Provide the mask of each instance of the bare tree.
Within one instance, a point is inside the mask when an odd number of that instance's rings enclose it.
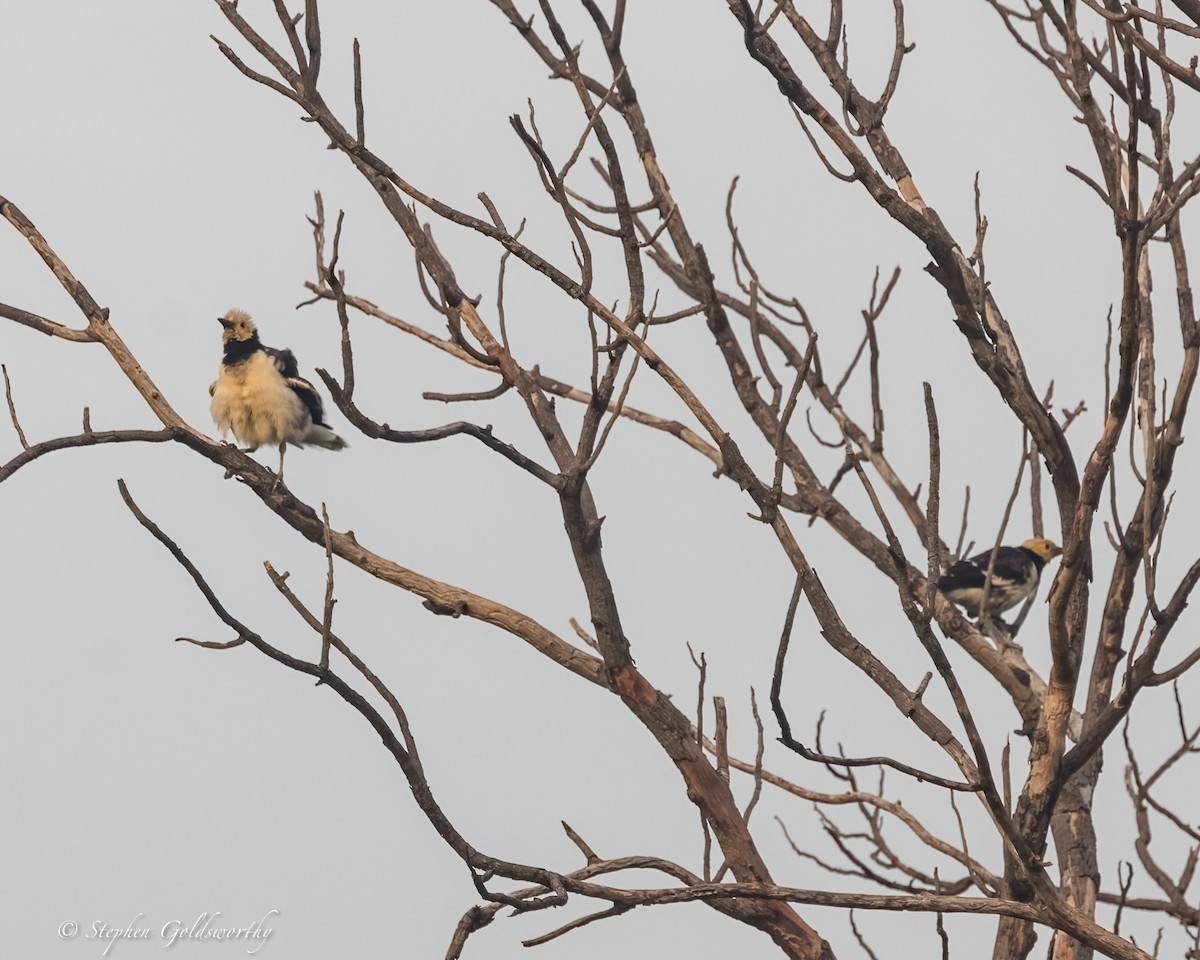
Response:
[[[558,503],[591,621],[567,636],[500,602],[402,566],[297,497],[254,459],[184,420],[125,345],[110,318],[17,203],[0,197],[0,214],[26,239],[76,303],[82,327],[0,303],[0,316],[71,343],[100,343],[161,424],[160,430],[92,430],[29,444],[5,370],[7,406],[22,449],[0,468],[0,482],[40,457],[65,448],[129,442],[179,442],[238,482],[328,558],[324,608],[312,609],[269,564],[268,577],[320,639],[317,657],[288,655],[228,609],[180,546],[120,488],[129,510],[189,574],[233,639],[195,642],[218,649],[247,643],[283,666],[318,678],[370,723],[400,767],[424,815],[472,873],[481,902],[465,912],[446,954],[456,958],[503,907],[532,912],[584,897],[601,908],[546,932],[535,944],[642,906],[696,901],[767,934],[789,958],[834,957],[806,908],[929,913],[949,957],[944,914],[998,916],[993,958],[1029,957],[1042,927],[1056,959],[1158,955],[1125,933],[1132,910],[1177,924],[1192,956],[1200,956],[1200,910],[1190,889],[1200,851],[1200,834],[1189,816],[1155,794],[1163,779],[1194,759],[1199,732],[1183,686],[1200,655],[1171,639],[1200,575],[1200,558],[1181,572],[1158,566],[1168,520],[1195,507],[1173,504],[1175,466],[1200,356],[1184,229],[1186,207],[1200,188],[1200,157],[1177,157],[1176,117],[1195,122],[1200,5],[1191,0],[1141,7],[1116,0],[988,2],[1011,39],[1051,76],[1088,134],[1094,156],[1069,169],[1110,212],[1122,292],[1106,328],[1087,332],[1110,343],[1102,423],[1072,451],[1066,434],[1085,406],[1055,407],[1052,392],[1035,385],[986,268],[987,215],[977,180],[974,233],[957,237],[922,196],[915,171],[884,127],[911,48],[902,0],[894,0],[894,45],[882,90],[869,96],[855,79],[842,0],[831,0],[819,23],[790,0],[768,4],[729,0],[728,61],[750,58],[762,72],[761,96],[782,98],[831,176],[861,191],[931,257],[927,268],[970,355],[960,371],[1002,396],[1024,445],[1007,509],[975,523],[986,548],[1025,524],[1012,518],[1019,491],[1029,488],[1033,532],[1056,528],[1064,548],[1044,614],[1054,666],[1042,679],[1013,639],[1032,607],[1013,626],[970,622],[934,588],[944,564],[968,551],[966,510],[953,548],[942,536],[938,400],[927,383],[918,445],[928,471],[906,478],[887,450],[881,372],[904,377],[902,358],[886,356],[876,333],[901,274],[880,270],[866,300],[860,347],[843,370],[825,368],[815,322],[798,298],[760,272],[735,216],[735,182],[726,198],[730,270],[715,268],[669,183],[637,91],[639,64],[625,61],[626,4],[582,0],[588,35],[570,34],[563,4],[491,1],[496,14],[579,102],[574,149],[558,151],[541,135],[533,108],[510,123],[572,239],[570,261],[524,242],[522,211],[505,211],[481,192],[478,211],[459,208],[425,192],[367,144],[367,101],[357,40],[352,78],[322,76],[322,34],[316,0],[297,13],[275,0],[276,22],[215,0],[230,27],[214,42],[233,68],[301,110],[370,185],[416,256],[416,278],[435,320],[425,326],[399,318],[348,285],[339,249],[348,221],[327,216],[320,193],[311,218],[316,264],[306,304],[332,304],[340,325],[341,371],[318,371],[339,410],[366,439],[409,445],[465,434],[499,455],[492,468],[524,470]],[[480,620],[522,640],[537,654],[613,695],[613,709],[629,710],[674,766],[701,817],[702,872],[656,856],[600,856],[565,823],[583,866],[509,862],[476,848],[447,817],[429,785],[401,701],[333,628],[336,558],[421,599],[431,614]],[[707,696],[703,655],[694,717],[638,667],[603,545],[604,497],[594,470],[622,419],[695,453],[694,465],[736,485],[753,520],[768,528],[795,588],[781,603],[774,677],[763,678],[780,741],[800,759],[764,768],[765,724],[754,704],[759,750],[751,761],[729,755],[726,701]],[[525,409],[545,450],[522,450],[472,420],[409,432],[380,421],[357,401],[351,319],[370,318],[410,335],[413,350],[437,349],[479,374],[479,390],[425,395],[444,404],[517,402]],[[811,609],[823,641],[890,700],[894,718],[944,754],[936,771],[907,756],[850,756],[792,730],[784,669],[800,609]],[[816,571],[804,527],[816,523],[833,530],[858,557],[860,590],[899,610],[930,666],[914,688],[881,650],[853,634]],[[587,334],[586,380],[571,384],[510,338],[505,290],[506,267],[519,261],[540,277],[541,295]],[[770,789],[813,805],[832,858],[793,825],[786,836],[797,854],[854,886],[851,892],[778,886],[762,849],[777,827],[750,821],[761,793]],[[1030,748],[1023,776],[986,744],[978,708],[953,663],[958,650],[1015,708]],[[652,342],[655,326],[705,322],[728,379],[690,383]],[[1093,817],[1094,796],[1103,785],[1128,792],[1136,861],[1108,876]],[[466,230],[495,244],[500,272],[494,303],[469,295],[484,279],[459,279],[438,238]],[[1175,684],[1179,728],[1146,765],[1130,713],[1149,688]],[[636,376],[658,379],[674,397],[660,413],[627,403]],[[658,872],[659,887],[615,886],[609,875],[634,868]],[[1125,775],[1102,777],[1105,748],[1121,729]],[[1161,824],[1187,849],[1181,870],[1151,834]],[[712,411],[731,385],[746,417],[725,423]],[[1155,339],[1154,306],[1173,312],[1179,333]],[[351,89],[354,115],[338,116],[323,93]],[[753,787],[747,804],[734,797],[733,770]],[[1174,298],[1152,296],[1154,267]],[[851,380],[865,381],[865,402],[849,401]],[[815,775],[833,778],[832,791],[804,785]],[[918,803],[889,796],[897,779]],[[1049,483],[1049,516],[1043,519],[1042,472]],[[603,51],[585,63],[580,44]]]

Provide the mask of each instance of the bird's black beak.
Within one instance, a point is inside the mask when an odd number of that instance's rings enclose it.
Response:
[[[232,329],[234,325],[233,322],[224,317],[218,317],[218,322],[226,329]]]

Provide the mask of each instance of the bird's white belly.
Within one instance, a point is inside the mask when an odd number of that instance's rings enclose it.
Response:
[[[241,442],[251,447],[267,444],[298,443],[303,440],[310,422],[309,414],[303,403],[280,375],[273,359],[262,353],[256,353],[243,362],[230,367],[222,367],[213,390],[211,410],[215,423],[222,432],[231,432]]]

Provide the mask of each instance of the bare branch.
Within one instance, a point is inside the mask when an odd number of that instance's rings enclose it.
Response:
[[[23,450],[29,450],[29,445],[18,418],[12,394],[11,383],[6,365],[0,363],[0,371],[3,375],[5,386],[5,395],[11,421]]]

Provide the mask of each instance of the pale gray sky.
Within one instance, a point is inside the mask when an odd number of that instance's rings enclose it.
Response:
[[[268,559],[313,606],[322,598],[325,558],[214,467],[181,447],[124,445],[56,453],[22,470],[0,487],[7,660],[0,674],[1,761],[9,777],[0,814],[2,952],[15,957],[102,957],[91,924],[152,927],[154,941],[116,943],[110,957],[145,960],[162,947],[162,925],[219,911],[222,925],[246,926],[276,910],[261,958],[438,957],[475,895],[466,870],[418,813],[400,772],[364,722],[336,697],[246,648],[217,653],[171,642],[176,636],[229,639],[190,581],[119,503],[116,478],[190,555],[234,614],[278,646],[314,658],[319,642],[268,583],[261,564]],[[85,284],[177,410],[211,433],[207,391],[221,354],[216,316],[235,305],[254,313],[265,343],[294,348],[305,371],[339,365],[336,315],[327,304],[294,311],[312,274],[312,191],[347,214],[342,256],[350,289],[410,321],[441,330],[415,283],[412,254],[365,184],[288,102],[236,74],[208,37],[215,33],[252,60],[213,3],[78,2],[8,5],[0,16],[1,193],[24,209]],[[974,371],[917,246],[856,188],[826,175],[766,74],[748,59],[724,2],[631,4],[624,48],[665,168],[694,233],[728,279],[725,193],[736,174],[741,235],[768,284],[802,299],[820,330],[827,365],[836,368],[856,346],[874,267],[905,269],[881,329],[892,458],[914,486],[926,476],[921,380],[932,381],[942,415],[946,518],[957,518],[964,484],[973,487],[973,538],[991,537],[1014,473],[1021,440],[1001,401]],[[494,856],[570,870],[581,860],[558,826],[565,819],[602,855],[655,854],[700,868],[698,819],[668,761],[614,698],[554,668],[512,638],[471,621],[431,617],[417,601],[339,564],[336,628],[406,704],[436,796],[465,837]],[[908,38],[916,44],[887,123],[926,198],[961,237],[970,237],[975,170],[990,219],[988,271],[1041,389],[1053,378],[1060,405],[1089,404],[1075,431],[1090,437],[1102,406],[1103,315],[1115,297],[1110,219],[1062,165],[1089,165],[1090,149],[1054,85],[1013,46],[983,4],[910,4]],[[565,154],[581,130],[577,105],[484,0],[389,4],[347,0],[324,7],[326,100],[350,117],[350,38],[363,40],[368,139],[411,182],[452,204],[481,213],[475,194],[485,190],[534,247],[570,264],[565,232],[507,118],[532,98],[550,149]],[[622,422],[594,477],[608,556],[639,666],[682,704],[696,699],[687,641],[709,657],[709,691],[729,699],[736,752],[753,755],[749,687],[764,695],[792,580],[766,530],[746,518],[747,501],[683,446]],[[350,449],[289,453],[288,481],[298,495],[395,561],[509,603],[563,634],[588,615],[552,495],[467,438],[397,448],[358,437],[334,410]],[[3,322],[0,349],[29,441],[77,432],[85,404],[97,429],[155,426],[100,346],[67,343]],[[391,330],[355,320],[360,406],[398,429],[472,418],[545,460],[516,397],[461,409],[422,401],[422,390],[483,389],[490,382]],[[825,708],[828,740],[855,754],[896,753],[946,772],[947,763],[865,682],[831,655],[802,614],[788,680],[793,723],[804,738]],[[535,949],[542,958],[776,956],[768,939],[699,905],[638,910]],[[888,586],[824,529],[795,524],[852,628],[915,685],[925,669]],[[514,264],[508,318],[518,356],[563,379],[583,379],[588,334],[572,306]],[[654,343],[732,430],[750,435],[702,321],[654,330]],[[76,325],[72,304],[18,234],[0,229],[0,300]],[[768,790],[755,818],[777,881],[818,887],[828,879],[789,853],[772,816],[826,850],[811,810]],[[468,943],[467,957],[526,957],[520,943],[596,906],[576,900],[562,910],[498,920]],[[464,289],[494,301],[497,249],[435,222]],[[869,89],[891,37],[891,4],[873,0],[850,21],[852,57]],[[935,949],[933,919],[859,917],[882,956],[917,956]],[[1017,721],[1009,705],[964,662],[996,752]],[[686,414],[663,387],[641,374],[630,401],[672,418]],[[802,911],[845,958],[857,953],[843,915]],[[834,783],[770,743],[767,760],[782,774],[833,790]],[[208,960],[245,955],[242,944],[180,943],[172,952]],[[241,12],[278,40],[271,3],[243,0]],[[1035,667],[1049,667],[1036,622],[1023,640]],[[959,948],[991,930],[948,921]],[[6,415],[0,423],[0,461],[19,449]],[[593,57],[598,43],[575,15],[567,25]],[[1027,535],[1027,511],[1014,521],[1014,540]],[[81,925],[75,939],[59,939],[64,921]],[[839,454],[815,455],[831,476]]]

